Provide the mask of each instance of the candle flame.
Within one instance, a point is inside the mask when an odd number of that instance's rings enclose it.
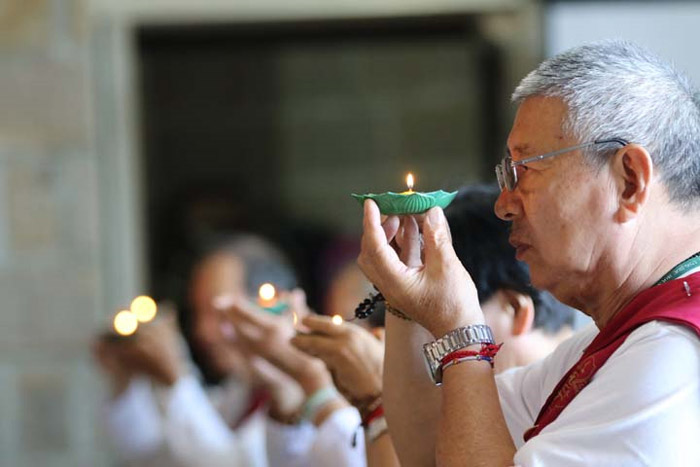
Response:
[[[138,320],[135,314],[128,310],[122,310],[116,314],[113,321],[113,325],[116,332],[120,335],[124,336],[128,336],[132,334],[137,330],[138,326]]]
[[[270,283],[265,283],[260,286],[259,291],[259,296],[261,300],[266,301],[270,301],[274,299],[276,295],[276,291],[274,286]]]
[[[406,182],[408,189],[408,191],[412,191],[412,190],[414,186],[414,177],[412,173],[408,173],[406,177]]]
[[[294,311],[292,312],[293,322],[293,327],[295,327],[296,328],[298,324],[298,316],[296,312]]]
[[[157,312],[157,304],[151,297],[143,295],[135,298],[131,303],[130,310],[134,314],[138,321],[144,323],[153,320]]]
[[[332,318],[332,323],[335,325],[342,325],[344,321],[342,317],[341,316],[336,314]]]

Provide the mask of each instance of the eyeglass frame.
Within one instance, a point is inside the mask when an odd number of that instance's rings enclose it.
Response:
[[[508,189],[508,191],[513,191],[517,185],[518,179],[516,167],[556,156],[569,152],[600,144],[608,144],[615,143],[620,144],[622,148],[630,143],[622,138],[612,138],[610,139],[600,140],[584,143],[531,157],[517,161],[513,161],[510,154],[507,155],[496,165],[495,170],[499,187],[501,191]],[[509,164],[513,181],[510,187],[505,170],[507,161]]]

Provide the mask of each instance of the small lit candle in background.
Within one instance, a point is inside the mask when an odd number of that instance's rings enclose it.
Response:
[[[151,321],[155,318],[157,311],[157,304],[151,297],[143,295],[135,298],[131,303],[130,309],[140,323],[145,323]]]
[[[270,283],[264,283],[259,287],[258,296],[258,303],[261,307],[266,308],[272,307],[277,303],[276,294],[276,290],[274,286]]]
[[[258,298],[257,302],[260,307],[273,314],[280,315],[288,308],[288,304],[278,299],[276,288],[270,283],[264,283],[259,287],[258,294]]]
[[[115,332],[119,335],[123,336],[127,336],[131,335],[135,333],[138,327],[138,319],[136,315],[129,310],[123,310],[118,312],[115,316],[113,320],[113,325]]]
[[[293,328],[294,327],[295,329],[298,325],[298,320],[299,322],[298,313],[297,315],[296,311],[292,311]]]
[[[406,185],[407,183],[408,190],[401,193],[399,194],[405,195],[409,195],[414,193],[413,189],[414,185],[414,177],[412,173],[408,173],[406,177]]]
[[[331,319],[331,320],[333,324],[338,326],[343,324],[344,321],[341,315],[335,314]]]

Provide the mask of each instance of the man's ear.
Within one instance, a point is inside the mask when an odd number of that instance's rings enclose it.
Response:
[[[648,199],[650,192],[650,186],[653,176],[653,163],[649,152],[643,147],[637,144],[629,144],[616,153],[613,160],[613,172],[616,178],[616,184],[619,188],[617,219],[621,222],[626,222],[636,217]]]
[[[535,312],[533,300],[529,295],[505,288],[503,292],[506,299],[513,310],[512,326],[511,335],[518,336],[526,334],[533,330],[534,324]]]

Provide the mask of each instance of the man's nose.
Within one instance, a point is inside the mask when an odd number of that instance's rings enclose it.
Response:
[[[513,192],[506,189],[502,190],[497,199],[494,206],[494,212],[499,218],[505,221],[512,221],[516,216],[519,211],[517,199]]]

